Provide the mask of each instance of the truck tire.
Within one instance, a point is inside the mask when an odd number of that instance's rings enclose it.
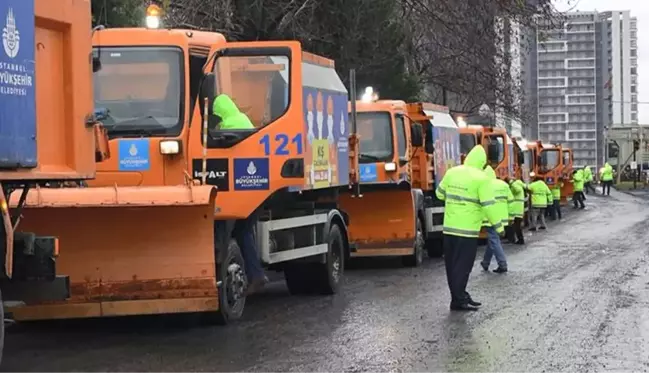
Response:
[[[413,254],[403,257],[403,264],[408,267],[417,267],[423,263],[425,247],[425,242],[423,229],[423,225],[420,219],[417,219],[416,224],[416,234],[414,244],[414,250]]]
[[[221,284],[218,290],[218,294],[219,310],[205,314],[205,321],[211,324],[225,325],[242,317],[245,306],[246,298],[246,286],[247,282],[246,277],[244,260],[236,240],[231,239],[226,251],[221,257],[222,258],[217,264],[217,280]]]
[[[425,246],[429,257],[432,258],[438,258],[442,257],[444,252],[443,247],[443,239],[441,238],[431,238],[433,239],[428,239],[424,242],[426,242]]]
[[[315,294],[329,295],[334,294],[338,291],[341,284],[344,273],[344,269],[345,247],[343,235],[339,226],[335,224],[332,224],[327,238],[328,250],[326,254],[325,263],[288,263],[284,270],[285,280],[290,293],[294,295]]]

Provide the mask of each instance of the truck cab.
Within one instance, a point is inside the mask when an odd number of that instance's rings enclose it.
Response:
[[[531,170],[534,174],[542,177],[547,185],[551,188],[560,181],[562,176],[563,162],[563,155],[561,146],[544,143],[538,139],[537,141],[528,143],[528,148],[530,151],[530,156],[533,163]]]
[[[488,127],[480,125],[475,125],[469,124],[468,126],[460,128],[460,152],[462,155],[462,160],[475,145],[483,145],[487,154],[487,162],[496,172],[498,178],[503,179],[514,176],[510,158],[510,149],[508,143],[508,136],[505,130],[501,128]]]
[[[408,165],[411,148],[411,131],[410,122],[407,118],[407,109],[405,101],[391,100],[384,100],[370,101],[358,100],[356,104],[356,119],[357,133],[360,139],[359,148],[359,175],[361,183],[396,183],[408,181]],[[419,132],[421,136],[421,126]]]

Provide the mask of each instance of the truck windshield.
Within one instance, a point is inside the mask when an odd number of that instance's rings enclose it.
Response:
[[[466,133],[464,133],[459,135],[460,145],[460,153],[465,155],[469,153],[476,144],[475,138],[474,134]]]
[[[559,166],[561,158],[561,154],[560,154],[559,150],[544,150],[540,153],[540,157],[539,170],[542,172],[547,172],[552,170]]]
[[[101,62],[101,69],[94,73],[94,100],[95,110],[104,112],[103,122],[110,135],[159,135],[172,136],[181,133],[184,103],[182,94],[184,81],[182,58],[182,52],[179,48],[169,47],[101,47],[94,49],[93,53]]]
[[[393,138],[391,122],[391,116],[389,112],[361,112],[357,114],[357,130],[360,137],[359,153],[359,163],[390,162],[393,158]]]

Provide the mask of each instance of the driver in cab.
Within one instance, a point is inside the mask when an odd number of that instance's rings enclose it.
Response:
[[[254,126],[246,114],[242,113],[232,99],[226,94],[221,94],[214,98],[212,109],[214,115],[221,119],[219,129],[222,130],[233,130],[254,129]]]
[[[258,254],[254,231],[257,221],[257,214],[254,212],[246,219],[236,221],[233,233],[238,245],[240,246],[242,255],[243,256],[248,283],[247,294],[251,294],[260,290],[264,287],[268,280],[264,273]],[[242,113],[232,99],[227,94],[219,94],[213,101],[212,111],[220,120],[219,130],[248,130],[256,128],[246,114]]]

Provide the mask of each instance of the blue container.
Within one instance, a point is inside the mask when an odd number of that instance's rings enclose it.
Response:
[[[0,0],[0,27],[2,31],[2,45],[0,49],[0,168],[33,168],[37,166],[36,125],[35,83],[35,47],[34,0]]]

